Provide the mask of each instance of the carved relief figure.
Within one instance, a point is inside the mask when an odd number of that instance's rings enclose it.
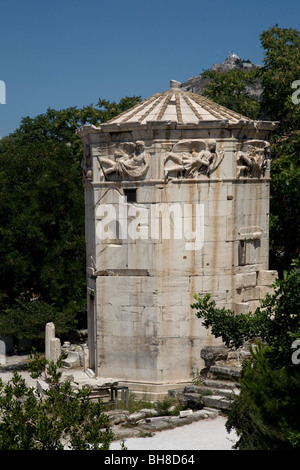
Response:
[[[93,176],[92,167],[92,165],[90,153],[90,146],[88,145],[84,145],[83,150],[83,158],[81,162],[81,167],[82,167],[85,178],[91,180]]]
[[[223,153],[218,152],[216,141],[212,140],[207,141],[197,140],[199,141],[193,140],[189,141],[181,141],[174,145],[173,150],[164,161],[164,176],[166,180],[169,178],[170,174],[175,173],[175,177],[181,176],[187,178],[195,178],[200,174],[204,174],[209,177],[211,173],[215,170],[220,163],[223,157]]]
[[[270,148],[270,144],[266,141],[252,140],[253,141],[248,141],[243,144],[242,151],[238,155],[238,177],[259,177],[265,174],[268,164]]]
[[[114,159],[111,159],[103,157],[98,157],[99,164],[105,176],[114,173],[122,179],[133,178],[139,178],[143,176],[147,173],[149,166],[148,156],[145,151],[145,145],[143,141],[136,141],[136,143],[130,142],[121,143],[114,153]]]

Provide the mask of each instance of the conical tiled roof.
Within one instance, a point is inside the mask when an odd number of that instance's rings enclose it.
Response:
[[[200,121],[228,121],[232,123],[237,123],[240,121],[251,121],[250,119],[215,103],[208,99],[200,95],[184,91],[180,86],[180,83],[172,80],[170,90],[156,94],[145,100],[118,116],[109,121],[108,124],[114,124],[137,123],[144,124],[155,121],[171,121],[179,123],[197,123]]]
[[[105,132],[103,133],[137,130],[144,128],[163,129],[161,128],[176,129],[194,129],[211,127],[212,128],[238,128],[260,130],[274,130],[277,126],[277,122],[267,121],[255,121],[216,103],[199,94],[188,92],[181,88],[180,82],[172,80],[170,90],[156,94],[138,104],[121,114],[107,122],[103,123],[98,126],[87,124],[77,130],[77,134],[82,137],[92,133]]]

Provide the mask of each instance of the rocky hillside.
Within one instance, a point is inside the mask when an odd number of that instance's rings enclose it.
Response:
[[[235,69],[250,70],[260,68],[260,66],[252,63],[250,60],[243,60],[239,58],[236,54],[229,53],[229,54],[225,61],[220,64],[214,64],[210,70],[220,73],[225,73],[231,70]],[[192,77],[180,85],[186,91],[198,94],[202,94],[203,91],[211,79],[203,77],[202,77],[201,73],[199,76]],[[263,90],[261,85],[258,79],[256,82],[246,87],[246,91],[251,98],[259,100],[261,96]]]

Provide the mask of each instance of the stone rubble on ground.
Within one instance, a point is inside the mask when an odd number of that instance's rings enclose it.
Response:
[[[243,360],[250,355],[248,344],[244,347],[237,351],[232,351],[222,347],[212,347],[204,348],[201,354],[206,366],[201,372],[198,385],[192,384],[181,389],[169,390],[168,394],[169,398],[176,398],[184,409],[180,411],[178,415],[161,416],[155,408],[145,408],[133,413],[125,409],[116,408],[105,412],[109,416],[109,421],[116,440],[168,429],[200,420],[213,419],[219,416],[230,407],[231,400],[238,395],[240,390],[238,380],[241,374]],[[85,386],[91,390],[91,399],[102,398],[104,402],[113,404],[110,393],[111,387],[118,386],[118,381],[113,378],[98,378],[90,371],[74,366],[70,372],[69,367],[62,367],[62,382],[70,381],[73,391]],[[1,377],[12,377],[13,370],[17,370],[28,379],[30,374],[26,370],[26,356],[17,358],[13,357],[7,358],[6,363],[1,366]],[[43,393],[48,388],[48,384],[40,378],[33,383]],[[170,413],[175,410],[174,406],[169,409]]]

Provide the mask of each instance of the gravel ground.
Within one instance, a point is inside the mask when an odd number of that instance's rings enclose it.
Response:
[[[125,446],[130,450],[231,450],[237,439],[235,432],[228,433],[225,427],[226,418],[221,416],[212,419],[202,420],[185,425],[169,430],[156,432],[154,436],[141,438],[128,438],[124,439]],[[122,441],[113,441],[110,447],[111,450],[119,450]]]

